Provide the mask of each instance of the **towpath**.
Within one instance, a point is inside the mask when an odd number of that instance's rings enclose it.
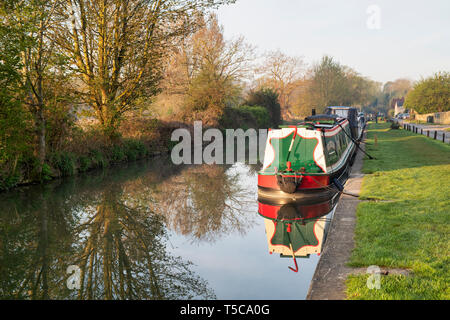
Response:
[[[356,221],[356,209],[360,199],[343,194],[336,209],[318,265],[312,279],[306,300],[342,300],[346,298],[345,289],[345,280],[350,273],[354,273],[354,269],[345,265],[350,257],[354,244],[353,238]],[[351,170],[350,176],[345,185],[345,192],[359,195],[363,179],[362,168],[364,154],[359,150]],[[364,149],[363,143],[361,146]]]

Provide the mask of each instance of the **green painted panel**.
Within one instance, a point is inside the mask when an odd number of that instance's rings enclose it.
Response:
[[[308,139],[302,138],[297,135],[295,139],[291,153],[289,155],[289,148],[291,144],[294,133],[293,133],[288,136],[283,138],[271,138],[270,142],[275,152],[275,158],[269,167],[264,170],[265,173],[273,173],[277,167],[278,172],[287,170],[287,161],[291,161],[293,171],[300,171],[301,168],[305,168],[305,171],[311,173],[318,173],[322,172],[321,168],[316,165],[313,155],[318,142],[316,138]]]
[[[276,225],[275,233],[270,242],[274,245],[283,245],[289,247],[291,242],[294,252],[298,250],[302,247],[307,245],[312,246],[316,246],[320,243],[314,233],[314,226],[317,220],[313,220],[305,223],[304,225],[300,223],[291,223],[291,231],[289,234],[287,231],[287,223],[279,222]]]

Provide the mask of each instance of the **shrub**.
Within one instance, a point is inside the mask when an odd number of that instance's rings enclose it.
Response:
[[[107,166],[108,162],[105,158],[102,152],[98,150],[92,150],[90,151],[90,155],[93,165],[93,167],[98,168],[103,168]]]
[[[50,157],[50,164],[55,168],[59,170],[62,176],[70,176],[74,174],[75,170],[75,164],[74,155],[68,152],[55,152],[57,153],[53,153]]]
[[[79,171],[81,172],[85,172],[91,169],[92,163],[91,159],[87,156],[81,155],[78,160],[79,166]]]
[[[267,109],[261,106],[247,106],[245,105],[238,108],[241,111],[246,112],[252,115],[256,121],[256,126],[259,128],[266,128],[270,127],[270,122],[271,124],[269,113]]]
[[[257,122],[255,118],[251,112],[247,110],[236,107],[232,108],[233,107],[229,107],[224,109],[224,113],[220,120],[220,126],[223,128],[228,128],[232,129],[241,128],[245,130],[249,128],[257,128]]]
[[[439,72],[430,77],[417,82],[414,87],[408,94],[405,101],[405,108],[414,109],[416,112],[424,114],[436,112],[445,112],[450,110],[450,72]]]
[[[269,88],[264,88],[254,91],[250,91],[244,105],[253,106],[261,106],[267,109],[269,115],[270,121],[270,125],[276,127],[281,123],[281,108],[278,99],[278,94],[273,90]]]
[[[114,162],[119,162],[123,161],[127,157],[124,151],[122,146],[118,145],[114,145],[111,151],[111,160]]]
[[[132,161],[143,157],[147,155],[148,154],[148,150],[145,145],[141,141],[132,139],[128,140],[124,140],[123,145],[125,155],[129,161]]]

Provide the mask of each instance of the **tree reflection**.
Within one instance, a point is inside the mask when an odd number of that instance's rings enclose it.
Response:
[[[254,220],[254,215],[249,213],[249,207],[255,204],[254,193],[247,189],[242,182],[244,178],[237,172],[230,170],[230,167],[205,165],[190,167],[160,185],[158,190],[155,194],[156,203],[155,211],[160,213],[166,220],[169,227],[179,233],[190,237],[193,242],[204,241],[214,241],[231,232],[244,233]]]
[[[97,172],[84,176],[39,186],[28,187],[20,191],[0,194],[0,298],[5,299],[203,299],[214,298],[214,294],[205,280],[194,273],[192,263],[172,254],[167,245],[169,228],[195,241],[212,241],[232,232],[244,233],[254,219],[255,192],[248,189],[248,185],[256,185],[253,180],[242,177],[249,172],[237,166],[214,166],[166,167],[162,170],[163,159],[124,168],[115,168],[111,171]],[[72,265],[80,268],[80,289],[72,290],[67,287],[68,274],[66,269]]]
[[[122,189],[116,185],[104,191],[95,215],[90,216],[88,220],[81,225],[78,232],[86,235],[81,239],[78,252],[82,253],[79,257],[81,268],[81,287],[78,293],[78,298],[85,299],[94,299],[102,297],[109,299],[175,299],[210,298],[214,295],[207,287],[206,282],[194,274],[190,269],[191,263],[169,256],[166,250],[166,231],[161,217],[151,212],[149,207],[141,206],[135,207],[122,198],[123,194]]]
[[[193,272],[191,263],[180,258],[171,255],[166,246],[167,232],[161,216],[152,212],[149,206],[137,201],[130,200],[126,184],[106,179],[101,191],[91,189],[72,195],[73,186],[66,187],[62,194],[55,194],[55,190],[44,191],[40,190],[34,194],[28,193],[26,198],[19,193],[1,204],[9,204],[2,212],[0,218],[0,297],[6,299],[170,299],[215,298],[214,294],[205,281]],[[67,269],[71,264],[81,268],[81,287],[77,290],[69,290],[66,284],[68,278]]]

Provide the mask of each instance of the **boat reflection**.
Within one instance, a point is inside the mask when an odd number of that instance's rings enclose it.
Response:
[[[258,204],[258,214],[264,218],[269,254],[279,253],[281,258],[293,258],[295,267],[288,268],[297,273],[299,269],[296,258],[308,258],[312,254],[320,255],[326,239],[327,232],[339,198],[339,194],[335,194],[331,199],[317,203],[293,202],[281,204],[269,203],[259,199]]]

